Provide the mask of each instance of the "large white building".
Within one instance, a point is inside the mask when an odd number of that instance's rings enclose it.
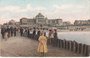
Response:
[[[49,19],[40,13],[38,13],[35,17],[31,19],[29,18],[22,18],[20,19],[20,23],[21,27],[47,27],[50,26],[48,27],[53,26],[59,26],[63,24],[62,19]]]
[[[74,25],[90,25],[90,20],[75,20]]]

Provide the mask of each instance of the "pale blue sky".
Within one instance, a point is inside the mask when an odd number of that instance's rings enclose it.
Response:
[[[90,10],[89,12],[90,8],[90,0],[0,0],[0,23],[2,23],[6,22],[11,19],[13,19],[17,21],[19,21],[20,18],[25,17],[32,18],[39,12],[43,13],[43,14],[49,18],[61,18],[65,21],[75,22],[73,21],[77,19],[78,20],[82,20],[86,19],[84,20],[90,19]]]
[[[1,6],[12,5],[24,6],[28,4],[30,4],[34,6],[39,6],[50,7],[55,4],[61,5],[64,4],[75,4],[88,5],[88,2],[84,0],[0,0],[0,4]]]

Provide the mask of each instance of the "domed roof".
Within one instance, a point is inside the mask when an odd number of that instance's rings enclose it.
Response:
[[[38,13],[38,16],[37,14],[35,18],[44,18],[44,16],[40,13]]]
[[[9,24],[15,24],[15,19],[14,21],[13,19],[9,21]]]

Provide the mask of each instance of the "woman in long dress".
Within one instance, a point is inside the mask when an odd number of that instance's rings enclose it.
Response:
[[[48,51],[47,44],[47,39],[44,35],[44,32],[42,32],[41,35],[38,40],[39,42],[38,49],[37,50],[40,54],[41,56],[45,56],[46,55]]]

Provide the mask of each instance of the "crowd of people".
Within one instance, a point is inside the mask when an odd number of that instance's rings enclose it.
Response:
[[[20,31],[20,36],[28,37],[29,38],[33,39],[38,40],[39,37],[41,32],[43,31],[45,36],[46,36],[46,34],[47,30],[43,28],[44,29],[38,28],[22,28],[21,26]]]
[[[50,29],[50,30],[43,28],[27,28],[19,27],[21,28],[12,27],[6,26],[8,27],[2,27],[1,30],[2,38],[5,39],[9,38],[10,37],[18,35],[16,34],[19,33],[21,37],[27,37],[31,39],[37,40],[39,43],[37,51],[42,55],[45,56],[43,55],[47,54],[48,50],[47,48],[47,44],[52,44],[53,46],[57,46],[53,43],[56,43],[57,38],[58,40],[57,34],[57,30],[55,29]]]
[[[2,38],[7,40],[9,37],[16,36],[17,28],[16,27],[12,27],[6,26],[7,27],[2,26],[1,28],[1,32]]]

